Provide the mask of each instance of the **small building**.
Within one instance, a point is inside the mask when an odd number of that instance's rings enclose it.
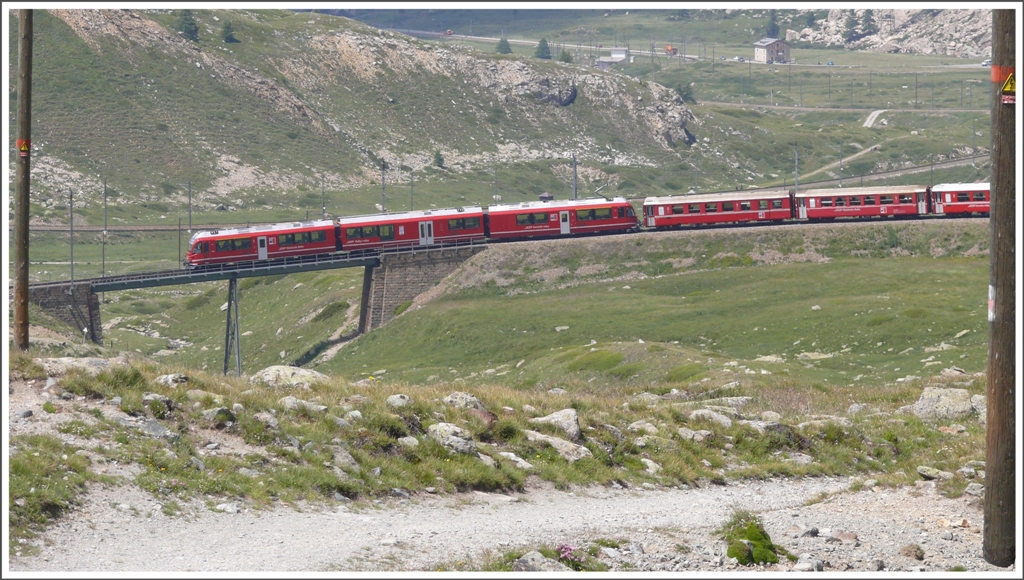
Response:
[[[754,43],[754,61],[767,64],[788,62],[790,58],[790,45],[784,41],[773,38],[764,38]]]
[[[539,201],[545,202],[552,201],[553,201],[554,197],[552,193],[546,192],[542,192],[544,193],[539,194]]]
[[[598,58],[597,63],[598,68],[602,69],[602,70],[613,64],[617,64],[626,61],[629,55],[628,49],[624,48],[612,47],[614,48],[610,48],[610,56],[602,56]]]

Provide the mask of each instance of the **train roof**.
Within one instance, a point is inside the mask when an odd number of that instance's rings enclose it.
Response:
[[[338,224],[342,226],[371,222],[411,219],[420,219],[428,217],[441,217],[465,214],[482,213],[482,208],[478,206],[468,206],[460,208],[446,208],[393,213],[375,214],[342,217],[337,219]]]
[[[512,211],[522,209],[530,210],[534,209],[569,208],[597,206],[613,203],[628,203],[624,197],[616,197],[611,199],[601,198],[591,198],[571,200],[560,200],[523,202],[516,204],[509,204],[493,205],[488,207],[488,212],[503,211]]]
[[[860,195],[894,195],[913,192],[923,193],[927,190],[927,186],[917,185],[903,185],[899,186],[869,187],[813,189],[797,192],[795,197],[839,196]]]
[[[983,182],[981,183],[960,183],[938,184],[932,187],[932,191],[936,192],[957,191],[962,191],[966,190],[970,191],[989,190],[991,185],[987,182]]]
[[[270,233],[285,230],[292,230],[300,228],[330,227],[334,225],[332,220],[305,220],[307,221],[285,222],[272,224],[258,225],[242,228],[235,228],[215,230],[205,230],[196,232],[190,240],[190,246],[193,241],[201,238],[215,236],[229,236],[241,234],[254,234]]]
[[[726,201],[745,201],[765,199],[773,199],[789,196],[789,190],[785,189],[775,190],[752,190],[729,192],[683,195],[672,196],[650,197],[645,198],[644,205],[665,204],[698,203]]]

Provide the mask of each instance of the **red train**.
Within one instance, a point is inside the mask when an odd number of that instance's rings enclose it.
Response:
[[[736,223],[793,220],[830,220],[843,217],[867,217],[989,214],[990,191],[988,182],[964,184],[941,184],[930,187],[913,185],[901,186],[806,190],[795,193],[787,190],[776,190],[645,198],[643,208],[644,226],[657,229],[728,222]]]
[[[632,205],[623,197],[611,199],[592,199],[539,202],[381,214],[198,232],[190,240],[185,261],[187,267],[371,249],[414,248],[489,240],[514,240],[563,237],[634,231],[641,227]],[[846,217],[892,217],[989,214],[990,194],[989,183],[922,185],[807,190],[795,193],[788,190],[749,191],[645,198],[642,225],[656,230],[704,224],[829,220]]]
[[[592,199],[537,202],[492,206],[486,209],[470,207],[348,217],[331,220],[320,220],[198,232],[190,239],[185,260],[186,267],[257,260],[263,260],[355,250],[411,248],[487,240],[508,240],[623,232],[638,229],[635,211],[628,201],[621,197],[612,199]]]

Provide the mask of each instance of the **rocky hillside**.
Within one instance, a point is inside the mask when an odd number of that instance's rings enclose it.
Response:
[[[598,168],[602,164],[642,166],[673,152],[674,144],[687,140],[686,126],[697,120],[672,89],[623,76],[561,63],[480,53],[465,47],[433,44],[338,17],[284,12],[195,11],[201,39],[194,43],[175,32],[177,15],[171,11],[109,10],[37,10],[33,169],[43,207],[57,205],[46,193],[78,188],[88,201],[94,201],[103,179],[136,201],[178,200],[185,194],[180,184],[191,180],[200,209],[259,206],[261,193],[321,188],[344,190],[379,182],[381,159],[388,163],[388,181],[407,180],[409,171],[433,170],[438,151],[448,171],[461,172],[545,159],[568,158],[575,150],[585,166],[583,179],[615,179]],[[222,43],[219,30],[230,19],[239,42]],[[569,175],[563,166],[550,171]]]
[[[871,14],[878,32],[866,34],[863,24],[866,9],[849,10],[831,9],[827,18],[816,22],[814,26],[798,30],[786,29],[785,39],[790,42],[800,41],[829,46],[843,46],[849,49],[912,54],[943,55],[961,58],[984,58],[990,56],[992,48],[991,10],[874,9]],[[851,12],[856,25],[851,37],[849,30]]]

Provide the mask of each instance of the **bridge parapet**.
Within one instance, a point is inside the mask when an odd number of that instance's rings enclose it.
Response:
[[[73,285],[69,283],[64,285],[50,285],[38,287],[29,286],[28,300],[79,331],[84,330],[86,337],[94,343],[102,345],[102,327],[99,300],[97,295],[88,283],[77,283]]]

